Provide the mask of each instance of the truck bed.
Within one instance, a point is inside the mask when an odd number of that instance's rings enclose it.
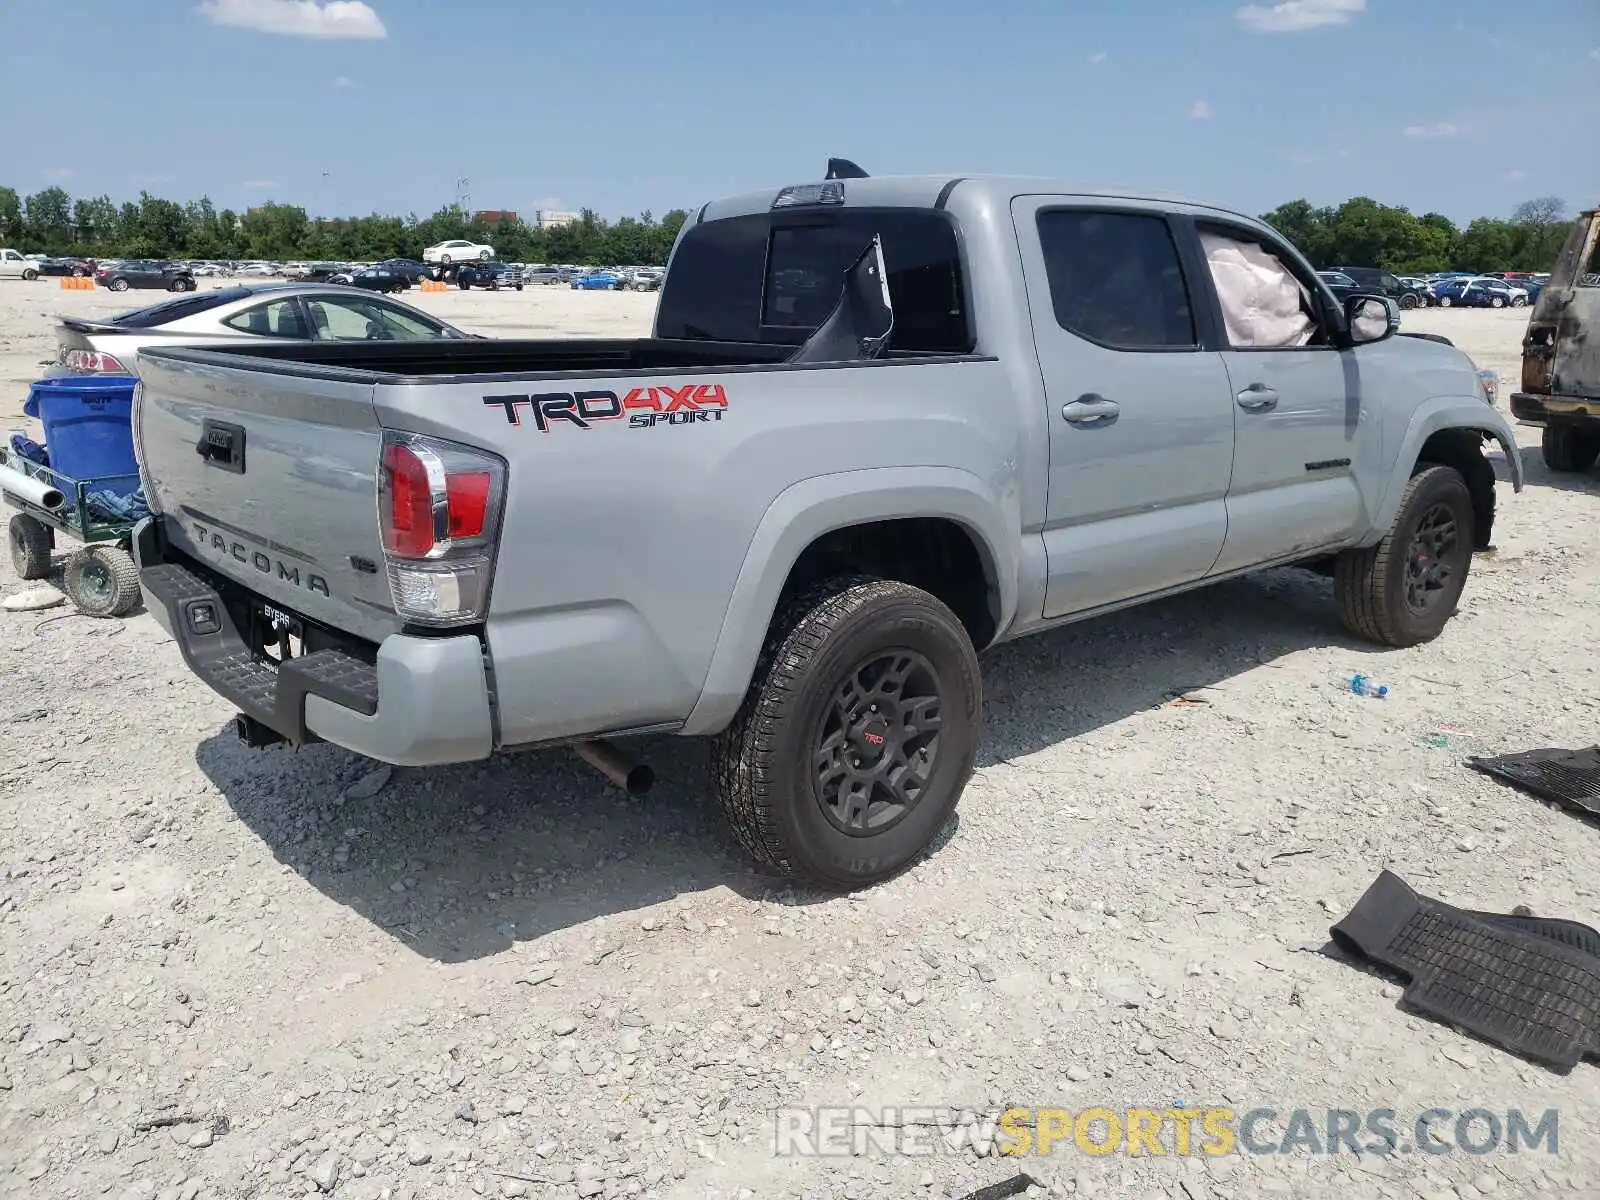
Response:
[[[638,339],[476,339],[460,341],[382,342],[276,342],[263,339],[246,344],[200,349],[152,349],[141,352],[148,356],[204,361],[221,355],[231,367],[291,375],[316,375],[390,383],[416,379],[440,383],[506,376],[620,375],[632,372],[653,372],[779,365],[795,351],[791,345],[642,338]]]

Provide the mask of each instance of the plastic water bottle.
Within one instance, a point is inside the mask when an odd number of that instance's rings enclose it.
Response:
[[[1364,674],[1358,673],[1350,678],[1348,682],[1349,690],[1354,694],[1370,698],[1385,698],[1389,690],[1387,685],[1377,684]]]

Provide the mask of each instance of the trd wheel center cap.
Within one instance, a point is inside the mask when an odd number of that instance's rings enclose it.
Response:
[[[876,763],[889,748],[890,728],[888,721],[880,714],[871,714],[856,723],[849,735],[852,748],[861,766],[869,766]]]

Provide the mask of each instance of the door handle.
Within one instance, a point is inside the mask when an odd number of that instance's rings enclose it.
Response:
[[[1062,412],[1063,419],[1072,424],[1081,426],[1108,425],[1116,420],[1120,412],[1120,406],[1095,393],[1085,393],[1076,400],[1063,405]]]
[[[1276,406],[1279,398],[1276,390],[1264,384],[1253,383],[1237,394],[1236,400],[1240,407],[1250,411],[1259,411],[1268,410]]]

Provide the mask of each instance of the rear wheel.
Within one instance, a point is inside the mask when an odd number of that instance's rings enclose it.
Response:
[[[1490,308],[1499,309],[1505,306],[1506,301],[1501,295],[1495,295],[1490,298]]]
[[[9,522],[9,533],[11,556],[15,571],[22,580],[29,581],[48,577],[52,569],[51,553],[54,542],[52,529],[32,515],[20,513],[12,516]]]
[[[1356,635],[1384,645],[1406,647],[1435,639],[1454,613],[1469,572],[1475,536],[1475,518],[1470,493],[1462,476],[1452,466],[1426,465],[1409,479],[1391,531],[1374,547],[1342,552],[1335,561],[1335,592],[1344,625]]]
[[[889,878],[922,854],[949,818],[973,770],[981,726],[982,688],[977,657],[965,629],[947,607],[931,594],[897,581],[852,577],[823,584],[788,601],[775,617],[749,693],[734,723],[714,742],[713,757],[720,801],[736,837],[758,860],[794,879],[832,890],[850,890]]]
[[[97,545],[87,547],[75,553],[68,559],[63,577],[63,587],[77,609],[85,615],[95,617],[120,617],[133,610],[141,602],[138,569],[129,554],[113,546]]]
[[[22,278],[26,281],[31,281],[36,280],[39,276],[39,272],[33,268],[25,268],[22,274]]]
[[[1452,297],[1448,295],[1443,295],[1438,298],[1438,306],[1444,308],[1450,307],[1454,304]]]
[[[1522,296],[1514,296],[1511,301],[1511,307],[1522,307],[1528,304],[1527,298]]]
[[[114,278],[108,285],[110,289],[115,292],[124,292],[128,290],[130,285],[125,278]]]
[[[490,260],[492,256],[492,252],[487,250],[480,252],[479,257],[480,261],[486,262]]]
[[[1554,472],[1571,473],[1588,471],[1600,456],[1600,430],[1566,424],[1544,426],[1542,433],[1542,454],[1546,466]]]
[[[1412,310],[1416,308],[1419,302],[1417,296],[1408,293],[1401,296],[1399,302],[1399,306],[1404,310]]]

